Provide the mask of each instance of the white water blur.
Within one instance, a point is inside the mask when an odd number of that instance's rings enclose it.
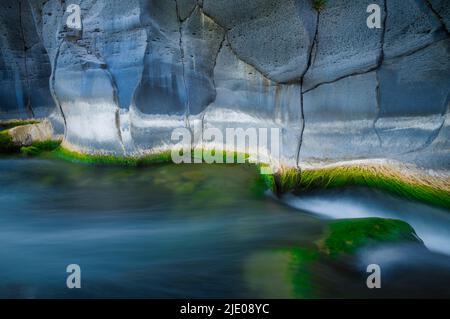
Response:
[[[450,256],[450,211],[446,209],[435,207],[418,202],[405,199],[380,191],[371,189],[355,187],[342,189],[326,190],[296,196],[292,194],[285,195],[282,200],[290,206],[322,217],[335,219],[350,218],[376,217],[398,219],[402,220],[410,224],[415,230],[417,234],[424,242],[427,248],[433,251],[445,254]]]

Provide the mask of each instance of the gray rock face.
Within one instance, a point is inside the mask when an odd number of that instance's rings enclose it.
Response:
[[[449,2],[439,0],[373,1],[381,7],[381,29],[369,29],[366,25],[368,2],[359,1],[330,0],[320,12],[315,11],[311,0],[128,0],[68,0],[3,0],[0,5],[0,118],[49,117],[57,134],[64,134],[64,144],[82,152],[124,155],[138,155],[172,148],[171,132],[183,126],[196,134],[192,145],[203,145],[199,129],[216,127],[225,137],[227,128],[280,129],[281,165],[296,166],[312,160],[335,161],[362,158],[392,158],[415,163],[425,167],[450,169],[450,156],[448,112],[450,91]],[[81,6],[82,31],[67,29],[67,8],[71,3]]]
[[[279,5],[275,2],[270,0],[251,0],[247,1],[233,0],[203,0],[203,9],[206,14],[214,18],[218,24],[229,30],[235,26],[248,21],[253,20],[257,17],[267,16]]]
[[[104,63],[75,44],[69,43],[63,43],[60,49],[61,51],[55,76],[55,92],[66,120],[66,128],[65,141],[74,148],[87,153],[92,150],[103,153],[121,153],[121,141],[120,130],[118,124],[118,106],[113,83]]]
[[[276,5],[271,11],[261,15],[250,16],[250,19],[234,26],[229,32],[229,40],[233,49],[240,58],[260,71],[272,80],[280,82],[298,81],[306,70],[310,51],[312,45],[316,27],[316,13],[312,8],[309,1],[286,0],[271,2]]]
[[[441,40],[413,54],[385,61],[379,70],[380,88],[380,117],[376,124],[377,130],[382,140],[383,152],[392,155],[410,152],[423,147],[430,143],[436,136],[444,121],[443,117],[447,109],[450,95],[450,40]]]
[[[187,95],[189,106],[189,115],[197,115],[203,111],[208,105],[214,101],[216,94],[213,77],[214,69],[219,51],[224,41],[225,34],[223,29],[201,11],[198,7],[190,17],[183,23],[182,32],[182,41],[184,57],[184,74],[186,83]]]
[[[443,23],[447,31],[449,31],[450,29],[450,6],[448,5],[448,1],[444,0],[427,0],[427,1],[430,6],[430,8]]]
[[[322,83],[331,82],[348,75],[364,73],[377,67],[381,54],[381,44],[383,33],[383,29],[369,29],[366,24],[367,15],[366,10],[368,3],[362,0],[349,1],[343,0],[338,0],[334,1],[329,1],[319,15],[318,31],[311,66],[305,76],[304,82],[304,91],[308,90]],[[384,5],[383,1],[374,1],[373,3],[379,4],[382,9],[383,17],[384,15]]]
[[[118,154],[124,154],[119,108],[129,109],[135,89],[139,83],[143,67],[142,61],[145,49],[146,34],[141,25],[138,0],[124,3],[117,1],[94,1],[70,2],[80,4],[82,15],[82,30],[74,33],[66,28],[68,14],[58,1],[48,1],[41,9],[43,13],[42,25],[45,45],[52,62],[53,71],[50,77],[51,89],[55,101],[65,122],[65,144],[81,151]]]
[[[227,42],[222,48],[218,56],[214,76],[217,93],[215,101],[207,108],[204,118],[204,128],[218,128],[225,139],[227,128],[241,128],[245,130],[249,128],[266,129],[270,137],[270,128],[279,128],[281,144],[280,160],[287,165],[296,166],[299,144],[302,126],[300,96],[300,85],[296,84],[288,85],[277,84],[262,75],[253,67],[238,59]],[[271,140],[266,147],[271,151]],[[242,148],[237,150],[244,153],[246,148]]]
[[[306,69],[310,50],[315,32],[316,13],[313,9],[310,1],[301,1],[289,0],[279,1],[257,0],[243,1],[206,0],[203,5],[205,12],[223,26],[229,30],[229,40],[232,47],[240,59],[253,66],[272,80],[279,82],[286,82],[300,79]],[[296,30],[292,32],[286,30]]]
[[[377,100],[377,77],[375,71],[364,74],[347,77],[339,81],[322,85],[304,95],[304,107],[305,127],[299,161],[311,159],[338,159],[343,160],[355,158],[364,158],[377,157],[379,150],[379,141],[374,126],[378,111]],[[348,94],[353,91],[359,94]],[[328,120],[333,117],[333,121]]]
[[[0,39],[1,43],[0,62],[0,99],[1,103],[0,118],[15,118],[44,117],[49,115],[54,107],[49,88],[49,78],[51,71],[49,60],[36,27],[35,19],[28,1],[20,0],[16,1],[1,1],[0,6]]]
[[[145,30],[141,23],[141,13],[138,0],[124,1],[113,0],[115,1],[92,1],[91,6],[85,6],[89,1],[81,1],[85,7],[86,12],[83,16],[83,37],[84,43],[78,41],[81,45],[86,47],[94,55],[103,61],[115,84],[119,107],[128,109],[135,90],[140,81],[143,68],[143,60],[146,47],[147,35]]]
[[[183,21],[188,18],[196,7],[197,3],[197,0],[176,0],[178,15],[181,21]]]
[[[438,168],[444,170],[450,170],[449,156],[450,142],[450,121],[449,110],[446,111],[442,125],[439,129],[435,131],[437,134],[434,138],[430,139],[429,145],[427,145],[407,155],[409,157],[408,161],[412,161],[422,167],[429,168]]]
[[[384,39],[384,58],[387,59],[410,53],[415,51],[439,40],[446,38],[446,31],[442,24],[426,3],[426,1],[407,0],[405,1],[386,1],[387,5],[386,11],[387,11],[386,29]]]

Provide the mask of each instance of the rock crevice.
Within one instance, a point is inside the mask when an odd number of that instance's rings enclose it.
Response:
[[[301,76],[300,83],[300,90],[301,88],[300,97],[301,117],[302,123],[302,127],[298,144],[298,148],[296,160],[297,166],[299,169],[300,167],[299,163],[300,159],[300,154],[303,140],[303,136],[306,124],[304,109],[304,94],[303,90],[304,84],[304,78],[310,67],[311,66],[314,47],[317,51],[318,43],[317,36],[318,34],[320,18],[320,10],[316,14],[316,18],[315,31],[312,43],[308,52],[308,56],[307,65],[305,70]]]

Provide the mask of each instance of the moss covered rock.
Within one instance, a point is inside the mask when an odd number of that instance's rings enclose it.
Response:
[[[48,140],[46,141],[36,142],[29,146],[24,146],[20,148],[20,152],[24,155],[29,156],[36,156],[40,155],[45,152],[50,152],[56,150],[60,145],[60,141]]]
[[[256,253],[250,257],[244,267],[248,282],[252,289],[263,298],[279,297],[288,298],[321,298],[319,287],[325,283],[322,270],[332,264],[347,262],[344,257],[349,256],[362,249],[381,244],[385,245],[408,242],[415,244],[422,245],[422,241],[417,236],[413,228],[408,224],[399,220],[376,218],[363,218],[359,219],[347,219],[331,221],[326,226],[318,241],[313,245],[304,246],[300,245],[295,245],[282,248],[266,250]]]
[[[9,133],[8,131],[1,131],[0,134],[0,154],[9,154],[18,152],[20,149],[20,147],[16,145],[13,141],[12,137]]]
[[[20,152],[25,155],[34,156],[41,154],[42,152],[55,150],[59,145],[61,141],[52,140],[53,136],[53,128],[51,123],[47,120],[42,122],[32,121],[9,121],[0,123],[0,127],[6,129],[0,132],[0,154],[11,154]]]
[[[41,142],[51,140],[53,137],[53,129],[52,125],[49,120],[44,120],[43,122],[35,124],[20,125],[8,130],[9,133],[12,138],[14,143],[21,146],[29,146],[36,142]]]
[[[330,223],[324,237],[318,241],[319,250],[323,253],[332,257],[337,257],[344,254],[351,254],[355,252],[359,249],[373,245],[385,243],[413,242],[422,244],[422,240],[417,235],[412,227],[405,222],[399,220],[376,218],[362,218],[358,219],[347,219],[334,221]]]

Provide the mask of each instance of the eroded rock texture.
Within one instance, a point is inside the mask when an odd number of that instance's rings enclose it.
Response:
[[[41,35],[36,26],[36,21],[32,10],[26,1],[0,1],[0,41],[1,45],[0,58],[0,99],[1,103],[0,118],[23,118],[48,116],[53,108],[53,103],[49,89],[49,79],[51,71],[49,58],[43,46]]]
[[[50,117],[57,133],[63,133],[66,145],[84,152],[123,155],[135,155],[172,148],[171,134],[174,128],[185,127],[196,133],[199,128],[217,127],[225,135],[225,128],[281,128],[282,162],[292,167],[310,161],[334,161],[365,158],[393,158],[431,168],[450,169],[449,121],[450,71],[450,2],[438,0],[373,0],[381,7],[381,29],[369,29],[366,25],[368,1],[331,0],[318,12],[310,0],[66,0],[3,0],[0,5],[0,36],[1,44],[0,67],[0,118]],[[66,9],[71,3],[81,6],[82,31],[68,30]],[[200,136],[196,135],[193,144],[200,144]]]

